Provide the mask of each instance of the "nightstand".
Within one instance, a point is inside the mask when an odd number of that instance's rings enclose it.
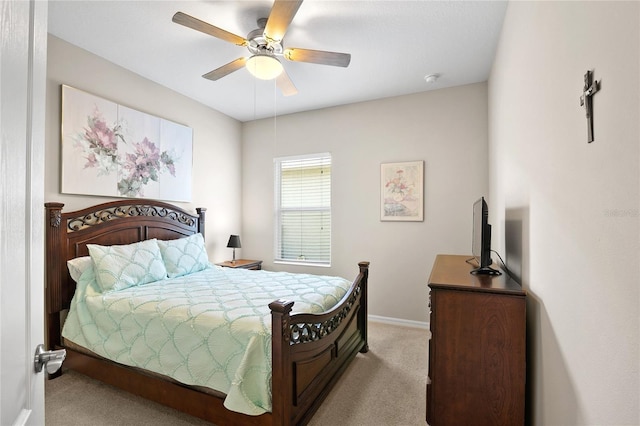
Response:
[[[216,265],[224,267],[236,268],[256,270],[262,270],[261,266],[262,262],[261,260],[257,260],[237,259],[235,262],[231,261],[226,261],[221,263],[217,263]]]

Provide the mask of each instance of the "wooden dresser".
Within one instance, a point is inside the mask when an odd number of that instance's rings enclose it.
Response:
[[[429,280],[430,294],[430,320],[429,365],[427,383],[426,418],[429,426],[456,425],[523,425],[525,408],[526,346],[525,336],[526,330],[526,292],[504,272],[501,276],[473,275],[469,273],[474,267],[465,261],[472,256],[446,255],[437,255]]]

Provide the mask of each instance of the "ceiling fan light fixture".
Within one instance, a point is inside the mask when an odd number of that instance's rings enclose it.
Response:
[[[245,66],[252,75],[259,79],[266,80],[270,80],[275,78],[282,73],[283,67],[279,60],[273,56],[262,54],[255,54],[248,59]]]

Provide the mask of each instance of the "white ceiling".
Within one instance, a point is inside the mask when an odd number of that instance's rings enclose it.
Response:
[[[346,68],[281,60],[299,94],[283,97],[273,82],[254,79],[244,68],[216,81],[205,80],[202,75],[241,56],[248,56],[247,49],[171,22],[172,14],[181,11],[243,37],[257,27],[256,19],[268,16],[273,1],[75,1],[49,0],[49,32],[58,37],[234,118],[244,121],[339,105],[486,81],[492,64],[507,4],[503,1],[450,1],[306,0],[299,9],[283,41],[283,46],[351,53],[351,64]],[[436,73],[441,75],[435,83],[426,84],[424,76]]]

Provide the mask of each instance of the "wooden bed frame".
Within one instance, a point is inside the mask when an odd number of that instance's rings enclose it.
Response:
[[[153,238],[168,240],[187,236],[199,232],[204,234],[206,208],[197,208],[197,216],[171,204],[148,200],[122,200],[100,204],[76,212],[62,213],[63,203],[46,203],[46,313],[48,345],[50,349],[66,348],[67,354],[64,366],[132,393],[220,425],[294,425],[307,423],[358,352],[367,352],[367,298],[368,262],[359,262],[359,273],[348,292],[335,308],[322,314],[291,314],[293,302],[277,300],[269,304],[272,315],[272,411],[255,417],[227,410],[223,405],[224,394],[208,392],[89,354],[65,346],[61,336],[62,318],[69,307],[76,285],[69,275],[66,263],[69,259],[88,255],[87,244],[115,245],[131,243]],[[49,377],[57,377],[60,372]]]

